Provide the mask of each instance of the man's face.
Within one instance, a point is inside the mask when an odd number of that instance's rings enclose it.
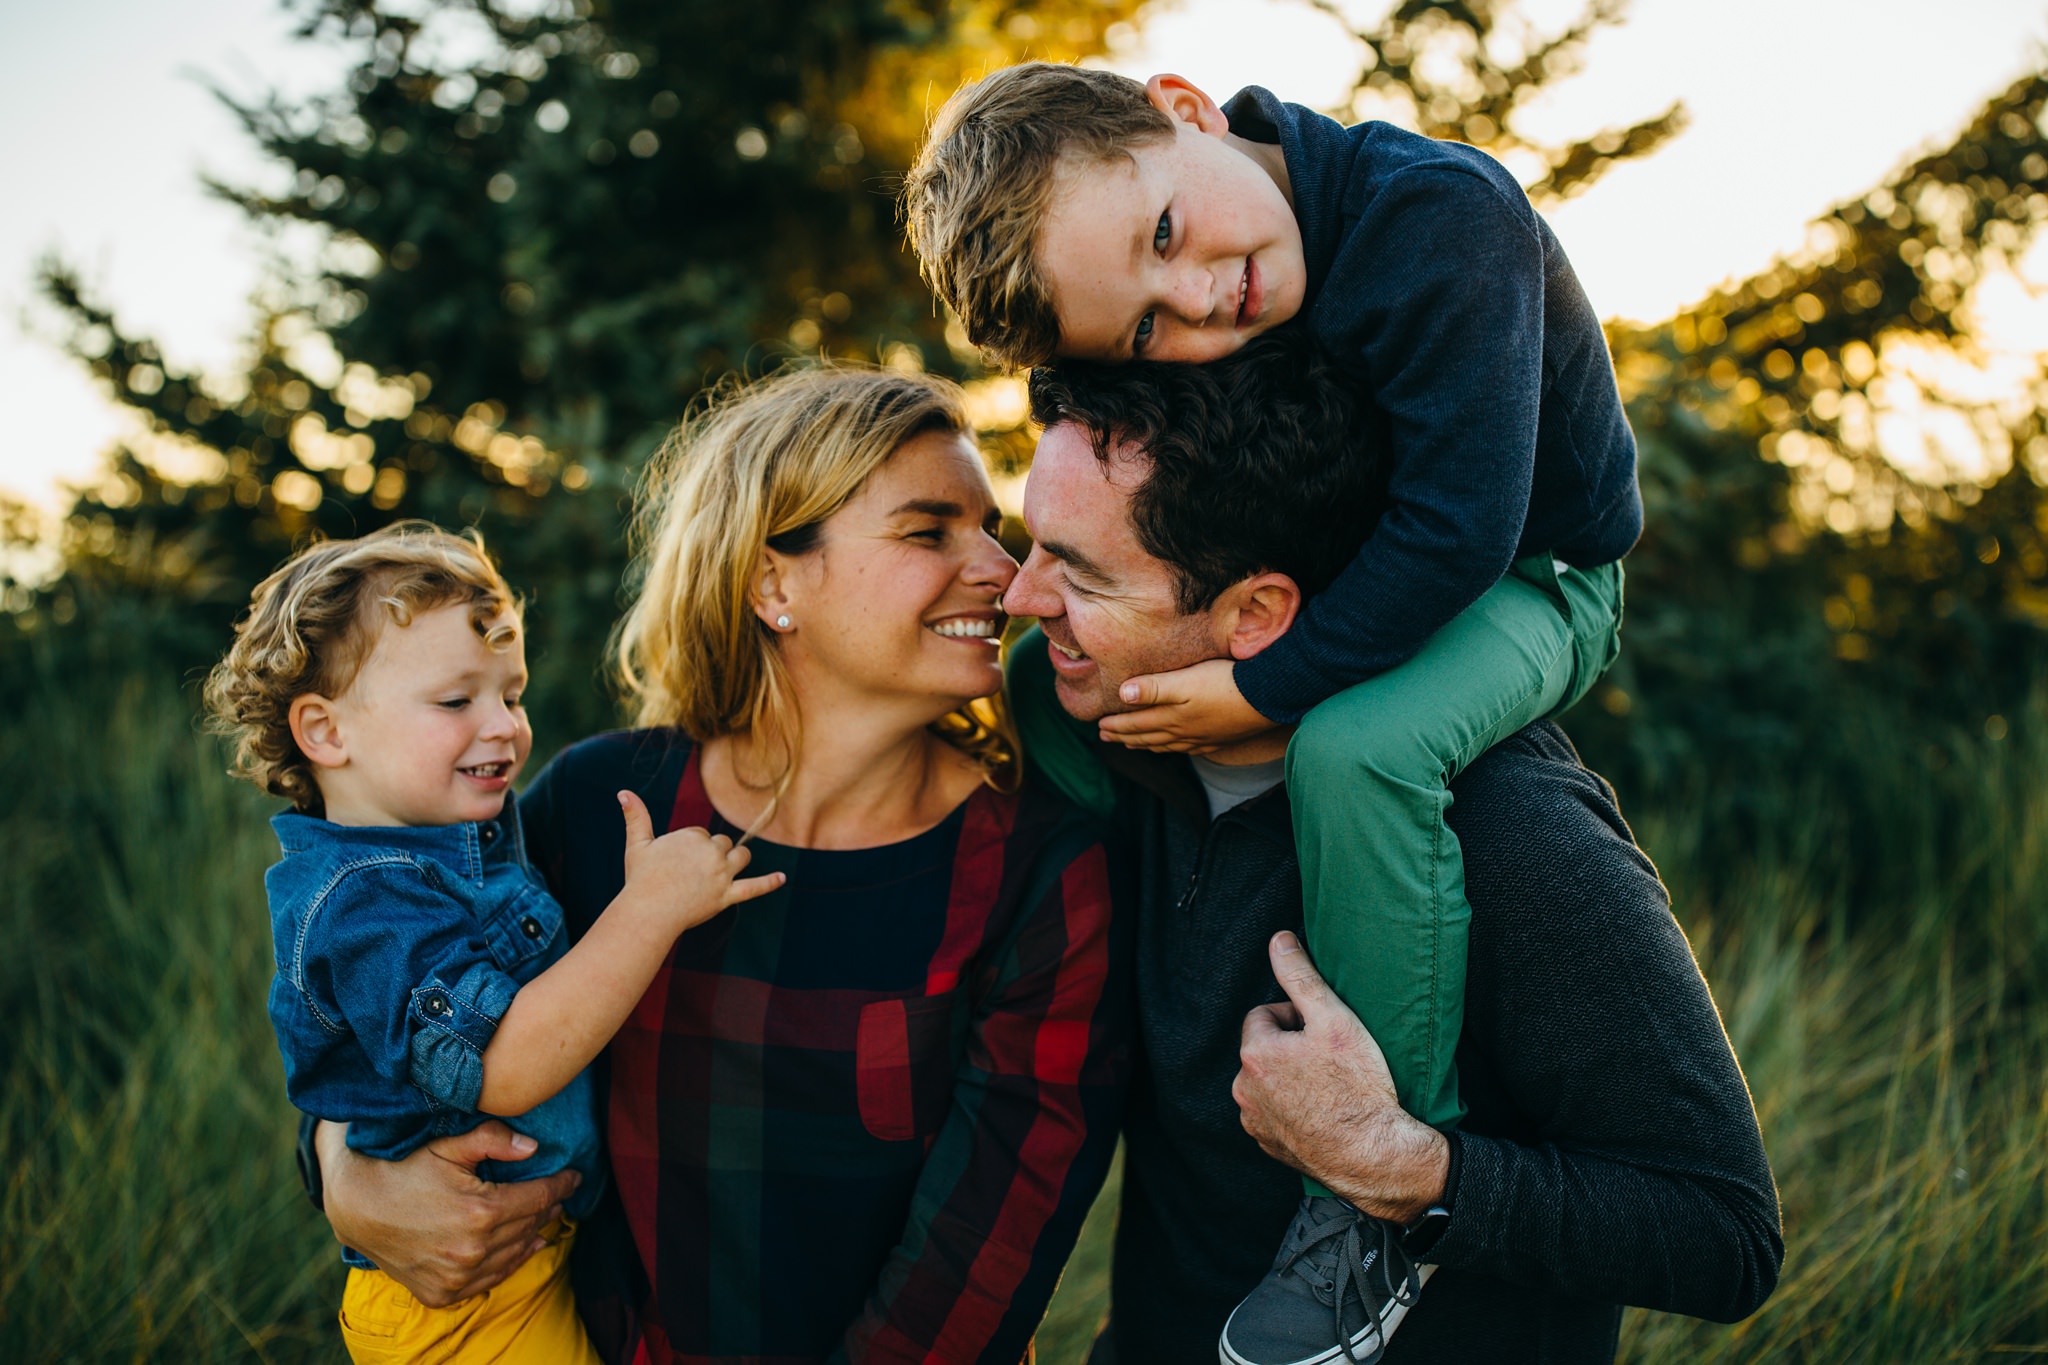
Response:
[[[1060,321],[1062,355],[1110,362],[1138,359],[1199,363],[1219,359],[1298,313],[1306,290],[1305,252],[1298,223],[1280,187],[1263,167],[1220,137],[1178,120],[1172,136],[1102,162],[1070,154],[1061,161],[1036,254]]]
[[[1186,614],[1177,607],[1175,570],[1141,548],[1128,517],[1129,499],[1150,471],[1142,453],[1121,453],[1106,466],[1096,458],[1087,431],[1065,421],[1048,428],[1039,440],[1025,492],[1022,516],[1035,545],[1003,596],[1004,609],[1013,616],[1036,616],[1044,630],[1060,703],[1073,717],[1088,722],[1128,708],[1118,697],[1119,686],[1130,677],[1173,670],[1227,653],[1212,611]]]

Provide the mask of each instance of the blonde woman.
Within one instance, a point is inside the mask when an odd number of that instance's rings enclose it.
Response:
[[[1017,780],[1017,757],[999,707],[1001,595],[1017,568],[993,536],[1000,517],[956,387],[932,377],[834,367],[796,371],[722,395],[676,433],[651,474],[642,511],[639,593],[617,635],[617,663],[642,728],[585,740],[554,761],[520,803],[534,859],[579,930],[618,892],[622,836],[605,803],[631,789],[663,823],[751,837],[755,873],[785,872],[785,888],[686,932],[598,1066],[615,1199],[583,1230],[578,1299],[594,1340],[611,1360],[1020,1360],[1115,1144],[1128,1033],[1122,950],[1112,945],[1107,874],[1093,831],[1067,805]],[[523,1189],[477,1185],[462,1166],[511,1136],[486,1129],[414,1161],[367,1167],[323,1130],[318,1155],[336,1233],[430,1302],[476,1294],[517,1264],[568,1185],[564,1176]]]

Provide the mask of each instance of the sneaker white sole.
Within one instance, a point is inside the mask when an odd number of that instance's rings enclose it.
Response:
[[[1219,1365],[1341,1365],[1347,1365],[1356,1359],[1352,1352],[1372,1336],[1372,1328],[1364,1328],[1343,1345],[1333,1345],[1320,1353],[1290,1362],[1255,1362],[1238,1355],[1229,1346],[1229,1325],[1227,1321],[1218,1346]],[[1383,1339],[1390,1340],[1412,1304],[1391,1303],[1380,1324],[1379,1331]],[[1433,1263],[1417,1267],[1418,1282],[1425,1285],[1438,1268]]]

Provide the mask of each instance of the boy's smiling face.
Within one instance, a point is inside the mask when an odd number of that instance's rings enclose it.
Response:
[[[1071,154],[1060,164],[1047,217],[1041,228],[1036,257],[1059,316],[1061,356],[1116,362],[1136,358],[1197,363],[1218,359],[1296,315],[1307,289],[1302,236],[1289,201],[1279,149],[1235,139],[1215,102],[1177,77],[1160,76],[1147,83],[1151,100],[1175,120],[1174,134],[1103,162]]]
[[[328,820],[350,826],[425,826],[496,819],[532,744],[532,733],[520,699],[527,681],[522,632],[496,650],[479,637],[467,604],[457,603],[418,612],[409,624],[384,623],[355,677],[339,697],[300,696],[292,705],[293,736],[314,766]],[[518,618],[508,609],[486,625],[519,627]]]

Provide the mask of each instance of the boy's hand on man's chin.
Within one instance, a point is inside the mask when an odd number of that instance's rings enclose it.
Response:
[[[1233,660],[1219,657],[1168,673],[1132,677],[1120,684],[1119,699],[1140,709],[1104,716],[1098,724],[1102,740],[1151,751],[1201,754],[1272,730],[1275,724],[1246,701],[1235,683]]]

